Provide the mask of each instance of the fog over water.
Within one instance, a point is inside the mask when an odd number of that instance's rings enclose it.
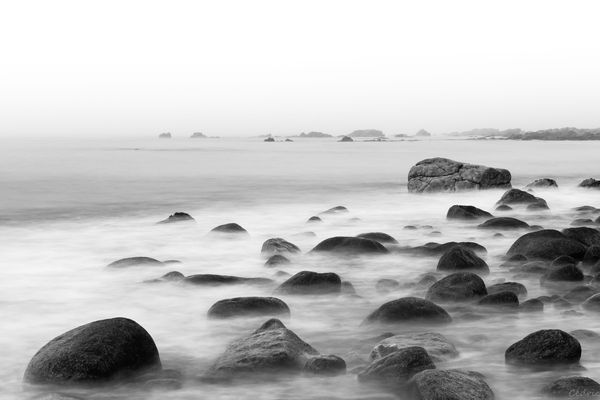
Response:
[[[446,221],[445,214],[452,204],[470,204],[492,212],[502,190],[427,195],[408,194],[406,187],[408,170],[419,160],[436,156],[510,169],[515,188],[541,177],[557,179],[559,190],[539,190],[551,211],[526,212],[518,209],[508,215],[548,228],[564,229],[577,217],[572,207],[584,205],[600,206],[600,192],[576,188],[581,179],[600,176],[600,142],[539,142],[444,140],[339,143],[331,139],[265,143],[260,139],[157,139],[105,140],[87,139],[2,140],[0,147],[0,226],[1,248],[0,313],[4,318],[0,333],[0,399],[33,398],[36,390],[22,385],[22,375],[32,355],[44,344],[61,333],[90,321],[118,316],[129,317],[143,326],[155,339],[164,367],[181,370],[185,377],[183,389],[166,393],[130,388],[75,389],[72,393],[86,399],[233,399],[244,398],[267,399],[385,399],[395,397],[376,387],[358,383],[354,374],[332,377],[291,377],[233,385],[208,385],[195,381],[231,341],[255,330],[266,318],[208,320],[205,313],[214,302],[225,298],[256,295],[268,297],[283,279],[274,275],[280,268],[291,274],[304,270],[336,273],[354,285],[360,298],[341,296],[280,296],[291,308],[291,317],[283,323],[323,354],[338,354],[352,366],[350,353],[362,340],[390,331],[399,333],[412,327],[368,328],[358,326],[368,314],[386,301],[410,295],[424,297],[425,291],[401,285],[416,281],[422,273],[434,271],[439,258],[393,254],[375,258],[361,257],[349,259],[308,255],[296,256],[291,267],[266,269],[259,248],[270,237],[282,237],[298,245],[304,254],[326,237],[381,231],[394,236],[402,246],[417,246],[432,241],[475,241],[485,246],[491,272],[485,283],[514,279],[511,273],[499,267],[503,255],[522,231],[506,231],[503,238],[492,237],[497,232],[477,229],[475,223]],[[548,304],[543,313],[491,315],[482,321],[459,321],[433,329],[453,340],[461,356],[437,366],[441,368],[463,367],[483,373],[498,399],[542,398],[537,392],[550,378],[565,375],[565,371],[533,372],[527,375],[504,364],[504,351],[511,344],[537,329],[558,328],[568,331],[581,328],[600,331],[600,320],[594,315],[565,315]],[[172,283],[142,284],[175,268],[184,274],[211,273],[276,279],[272,286],[193,287]],[[177,259],[182,264],[159,267],[143,267],[118,270],[104,268],[111,261],[130,256],[149,256],[160,260]],[[250,232],[250,238],[230,241],[205,236],[215,226],[236,221]],[[582,363],[585,377],[600,378],[600,348],[583,346]],[[323,224],[305,224],[309,217],[336,205],[346,205],[350,213],[323,217]],[[174,211],[189,212],[197,223],[155,225]],[[537,278],[518,278],[528,289],[528,299],[546,294]],[[402,288],[388,293],[376,292],[375,283],[382,278],[398,279]],[[405,225],[416,225],[418,230],[405,230]],[[317,236],[301,235],[308,230]]]

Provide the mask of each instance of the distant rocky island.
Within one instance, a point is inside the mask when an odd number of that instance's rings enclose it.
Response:
[[[170,132],[165,132],[167,133],[160,133],[158,137],[162,139],[168,139],[172,138],[172,136]]]
[[[346,137],[355,138],[370,138],[383,137],[385,136],[382,131],[374,129],[364,129],[362,130],[356,130],[347,135],[341,135]]]
[[[415,136],[420,137],[430,137],[431,135],[431,133],[430,133],[424,129],[420,129],[415,135]]]
[[[308,138],[330,138],[334,136],[322,132],[312,131],[307,133],[303,132],[297,137]]]
[[[201,132],[196,132],[192,134],[190,138],[206,138],[208,137]]]
[[[600,128],[592,129],[586,129],[569,127],[558,128],[534,131],[525,131],[517,128],[513,129],[501,130],[492,128],[474,129],[469,131],[457,132],[453,132],[447,135],[454,136],[464,136],[472,138],[489,139],[522,140],[544,140],[548,141],[571,140],[600,140]]]

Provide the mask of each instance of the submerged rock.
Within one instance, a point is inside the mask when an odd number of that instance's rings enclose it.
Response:
[[[414,297],[405,297],[385,303],[367,317],[364,323],[386,323],[390,324],[397,323],[412,323],[439,324],[448,323],[452,320],[448,313],[441,307],[428,300]]]
[[[529,228],[529,224],[525,222],[515,218],[507,217],[496,217],[488,220],[477,226],[482,229],[525,229]]]
[[[542,178],[534,181],[525,186],[527,187],[525,188],[558,188],[558,186],[555,180],[548,178]]]
[[[290,264],[290,260],[284,256],[280,254],[275,254],[268,258],[264,265],[267,267],[273,267]]]
[[[564,299],[570,302],[575,303],[581,303],[592,296],[598,293],[598,290],[589,286],[579,286],[572,289],[564,295]]]
[[[265,316],[290,315],[290,310],[286,303],[279,299],[274,297],[239,297],[235,298],[221,300],[212,305],[208,311],[208,317],[215,318],[225,318],[255,316]]]
[[[586,299],[582,306],[585,310],[595,312],[600,312],[600,294],[596,294]]]
[[[320,215],[327,215],[336,214],[347,213],[350,211],[344,206],[336,206],[320,213]]]
[[[286,328],[284,324],[277,319],[270,319],[249,336],[237,340],[230,344],[225,351],[208,370],[203,379],[209,381],[249,376],[259,373],[280,373],[301,372],[309,357],[319,355],[318,351],[298,337],[294,332]]]
[[[397,281],[393,279],[381,279],[376,282],[376,283],[375,287],[377,291],[381,293],[385,293],[396,290],[400,287],[400,283]]]
[[[579,227],[575,228],[568,228],[561,231],[567,237],[577,241],[587,247],[597,245],[595,246],[600,246],[600,232],[596,229],[591,228],[587,227]]]
[[[505,361],[510,364],[531,365],[529,366],[540,365],[571,364],[579,362],[581,355],[581,346],[578,340],[564,331],[555,329],[549,330],[540,330],[530,334],[521,340],[511,345],[505,352]]]
[[[562,377],[547,385],[542,389],[542,393],[552,397],[576,398],[583,399],[596,398],[600,393],[600,384],[592,379],[587,377],[575,376],[569,377]]]
[[[214,286],[233,284],[257,284],[261,285],[265,284],[269,284],[273,282],[272,280],[265,278],[250,278],[234,276],[211,274],[196,274],[185,277],[182,281],[187,284],[199,285]]]
[[[381,232],[370,232],[368,233],[364,233],[357,235],[357,237],[376,241],[383,244],[396,244],[398,243],[396,239],[395,239],[391,236],[385,233]]]
[[[220,225],[214,228],[209,232],[214,233],[235,234],[243,234],[247,235],[248,233],[243,227],[236,223],[228,223],[226,224]]]
[[[532,204],[539,203],[542,199],[535,196],[528,192],[517,189],[510,189],[504,193],[500,199],[497,203],[497,205],[503,205],[526,204]]]
[[[471,250],[462,246],[454,246],[442,255],[437,264],[437,271],[451,272],[458,271],[471,271],[477,273],[482,273],[486,274],[489,273],[489,268],[486,262],[478,256]]]
[[[543,276],[541,280],[542,283],[549,282],[578,282],[584,280],[584,275],[580,269],[573,265],[564,265],[553,269]]]
[[[371,382],[375,381],[388,385],[403,385],[414,375],[419,372],[429,369],[435,369],[435,365],[424,348],[415,346],[400,349],[381,358],[376,359],[362,372],[358,376],[359,381],[364,382]]]
[[[165,264],[160,261],[153,258],[139,256],[141,257],[134,257],[124,258],[113,262],[107,265],[107,267],[114,268],[123,268],[137,266],[162,266]]]
[[[445,361],[457,357],[459,354],[454,345],[444,336],[438,333],[432,332],[422,332],[420,333],[406,333],[392,336],[385,338],[375,345],[369,356],[371,360],[384,357],[403,348],[414,346],[423,347],[434,361]]]
[[[513,210],[513,208],[505,204],[500,204],[502,205],[497,206],[495,210],[498,211],[509,211]]]
[[[479,300],[478,305],[486,307],[507,308],[515,308],[519,307],[519,301],[517,295],[511,291],[505,291],[502,291],[488,295]]]
[[[520,304],[519,309],[522,312],[542,312],[544,309],[544,304],[541,300],[537,299],[530,299],[525,301]]]
[[[314,216],[310,217],[307,221],[307,223],[311,223],[322,222],[322,219],[320,217],[316,216]]]
[[[489,294],[494,294],[505,291],[509,291],[513,293],[519,297],[524,297],[527,295],[527,291],[526,287],[522,284],[517,282],[505,282],[488,286],[487,290]]]
[[[507,256],[512,256],[518,254],[525,256],[531,260],[538,259],[549,260],[553,260],[562,255],[566,255],[578,260],[582,259],[587,248],[580,242],[571,238],[560,232],[555,230],[541,230],[534,232],[528,233],[517,239],[507,252]]]
[[[443,302],[455,302],[468,301],[480,298],[488,294],[484,281],[477,275],[471,272],[460,272],[449,275],[434,283],[428,290],[426,297],[429,300]]]
[[[487,253],[487,249],[483,246],[477,243],[471,242],[453,242],[441,243],[431,242],[421,246],[410,248],[395,248],[393,251],[403,253],[412,253],[421,255],[432,256],[440,256],[456,246],[466,248],[476,253],[485,254]]]
[[[336,273],[319,273],[311,271],[303,271],[294,275],[279,286],[277,292],[281,293],[292,294],[339,294],[341,291],[341,279]]]
[[[192,217],[188,214],[184,212],[175,212],[175,213],[171,215],[166,219],[158,222],[158,224],[172,223],[179,222],[188,222],[195,221],[193,217]]]
[[[322,355],[309,358],[305,364],[303,370],[310,373],[318,375],[322,375],[331,376],[345,374],[346,372],[346,363],[342,358],[335,355]]]
[[[171,271],[158,278],[150,280],[144,281],[144,283],[151,283],[170,282],[178,282],[184,279],[185,277],[181,272],[177,271]]]
[[[292,254],[301,252],[300,250],[296,245],[281,238],[272,238],[265,241],[262,246],[261,251],[262,254],[272,255],[275,254],[288,253]]]
[[[326,239],[318,244],[311,252],[329,252],[341,254],[386,254],[390,252],[378,241],[356,237],[349,237],[338,236]]]
[[[452,205],[448,211],[446,217],[448,219],[452,219],[471,220],[485,218],[491,218],[494,216],[488,212],[473,206],[467,205]]]
[[[25,372],[24,379],[27,383],[42,384],[69,384],[101,382],[111,380],[128,378],[155,369],[162,369],[159,354],[153,339],[146,330],[134,321],[126,318],[113,318],[92,322],[81,326],[67,332],[53,339],[38,351],[31,360]]]
[[[408,188],[409,192],[427,192],[450,191],[473,189],[504,188],[510,187],[511,175],[508,170],[492,168],[484,166],[463,163],[444,158],[431,158],[420,161],[410,169],[408,177]]]
[[[409,391],[415,399],[424,400],[494,400],[494,393],[485,381],[483,375],[477,372],[461,370],[439,370],[429,369],[416,374],[409,383]]]

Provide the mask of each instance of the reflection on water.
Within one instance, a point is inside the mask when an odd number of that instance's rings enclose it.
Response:
[[[589,176],[600,177],[600,165],[595,161],[600,147],[597,143],[533,143],[462,141],[444,142],[351,143],[300,141],[292,143],[222,140],[189,143],[175,140],[169,143],[102,142],[12,143],[3,146],[1,178],[4,191],[2,200],[0,308],[3,318],[0,339],[3,354],[0,360],[0,398],[24,398],[21,377],[31,356],[50,339],[71,328],[98,319],[120,316],[133,318],[149,331],[157,344],[165,367],[179,369],[187,378],[182,391],[149,393],[127,388],[74,392],[83,398],[195,399],[199,398],[384,399],[393,397],[373,386],[359,384],[354,375],[320,378],[302,376],[240,385],[206,385],[194,381],[232,340],[256,329],[265,319],[207,320],[206,311],[217,300],[235,296],[271,295],[275,287],[237,286],[213,288],[183,286],[176,284],[140,284],[175,268],[185,274],[211,273],[273,278],[280,269],[292,274],[302,270],[336,273],[354,285],[360,298],[321,296],[280,296],[291,308],[291,318],[283,323],[321,352],[351,359],[350,353],[363,340],[387,331],[400,332],[415,327],[358,327],[366,315],[386,301],[408,295],[424,296],[424,291],[403,285],[417,280],[420,274],[434,270],[438,259],[397,254],[375,258],[342,259],[320,256],[299,256],[286,268],[264,268],[260,250],[263,241],[271,237],[285,237],[306,252],[326,237],[376,231],[389,233],[405,246],[420,245],[430,241],[475,241],[487,247],[491,274],[485,278],[486,283],[513,279],[511,273],[499,267],[501,257],[522,232],[504,232],[504,237],[494,237],[495,231],[477,230],[474,223],[445,221],[445,213],[452,204],[470,204],[491,211],[502,192],[492,191],[424,196],[405,193],[407,169],[418,160],[432,156],[442,156],[511,169],[515,186],[539,177],[557,178],[560,190],[539,192],[552,211],[532,213],[518,210],[509,215],[549,228],[565,228],[576,216],[571,207],[588,204],[600,207],[600,192],[578,190],[575,183]],[[571,316],[549,306],[542,314],[494,314],[481,321],[460,320],[435,330],[453,340],[461,356],[437,367],[464,367],[484,373],[498,398],[535,398],[539,386],[566,371],[525,373],[504,365],[504,349],[530,332],[544,328],[600,330],[600,321],[594,315]],[[183,261],[181,265],[110,270],[103,266],[119,258],[139,255]],[[213,226],[236,221],[252,235],[248,239],[232,241],[210,239],[206,234]],[[582,362],[585,376],[600,377],[600,347],[584,342]],[[324,217],[324,223],[306,225],[307,218],[339,203],[348,207],[351,213]],[[154,225],[173,211],[189,211],[197,223]],[[383,278],[397,279],[402,287],[388,294],[375,291],[375,282]],[[528,288],[529,298],[547,293],[536,278],[518,279]],[[316,237],[297,234],[307,231],[315,231]],[[403,229],[407,224],[419,227],[416,231]],[[441,231],[441,236],[431,236],[433,230]]]

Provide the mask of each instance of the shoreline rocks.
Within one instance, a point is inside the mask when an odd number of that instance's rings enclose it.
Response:
[[[510,346],[505,353],[505,359],[506,363],[511,364],[534,366],[550,365],[575,364],[579,362],[581,355],[581,346],[578,340],[569,334],[561,330],[553,329],[548,330],[540,330],[532,333]]]
[[[217,302],[211,306],[207,313],[208,318],[227,318],[261,316],[274,316],[281,315],[290,316],[290,310],[287,304],[278,298],[272,297],[238,297],[236,298],[224,299]]]
[[[311,250],[311,253],[320,252],[327,252],[347,255],[368,254],[386,254],[390,252],[380,242],[373,240],[357,237],[351,237],[337,236],[326,239],[321,242]]]
[[[276,290],[277,293],[300,295],[313,295],[336,294],[341,293],[342,284],[341,279],[336,273],[319,273],[311,271],[301,271],[288,279],[279,286]]]
[[[428,300],[414,297],[405,297],[382,304],[366,318],[363,324],[380,323],[388,324],[403,323],[442,324],[450,323],[452,319],[448,313],[443,308]]]

